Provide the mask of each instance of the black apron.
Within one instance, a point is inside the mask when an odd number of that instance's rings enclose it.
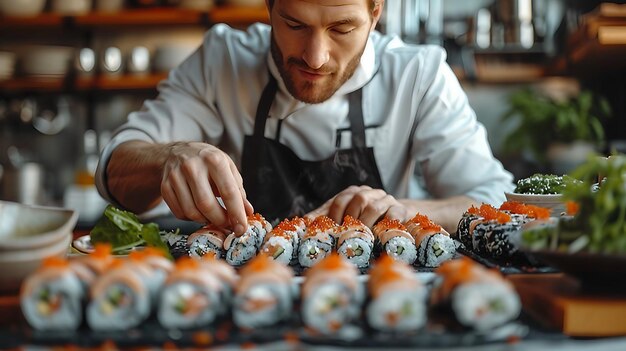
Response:
[[[319,161],[303,161],[292,150],[278,142],[280,135],[280,123],[275,140],[265,138],[264,134],[267,117],[278,89],[277,80],[269,73],[270,79],[263,92],[257,108],[253,135],[245,137],[242,158],[242,174],[247,197],[254,207],[256,211],[272,222],[295,216],[301,216],[313,210],[338,193],[351,185],[368,185],[374,188],[383,188],[382,183],[372,148],[366,147],[364,122],[362,112],[362,89],[357,90],[349,95],[349,117],[352,142],[352,149],[339,149],[329,158]]]

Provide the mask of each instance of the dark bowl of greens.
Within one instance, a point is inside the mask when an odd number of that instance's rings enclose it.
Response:
[[[567,201],[571,216],[561,216],[553,225],[531,228],[522,232],[520,236],[522,250],[539,260],[577,278],[589,287],[626,285],[622,278],[626,273],[626,155],[616,155],[608,158],[594,156],[571,173],[571,177],[580,180],[569,184],[562,191],[563,201]],[[604,179],[601,183],[597,184],[598,175],[602,175]]]

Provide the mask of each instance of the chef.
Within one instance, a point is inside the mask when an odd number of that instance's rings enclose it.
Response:
[[[448,64],[442,47],[406,44],[396,37],[383,35],[375,30],[383,10],[384,0],[266,0],[271,25],[256,24],[241,32],[219,23],[206,32],[202,45],[160,84],[157,99],[146,101],[142,109],[131,114],[102,152],[96,176],[99,190],[108,201],[140,214],[164,201],[177,218],[227,227],[241,235],[246,229],[246,215],[256,211],[272,220],[307,214],[325,214],[339,222],[348,213],[370,226],[385,215],[405,221],[419,211],[452,231],[464,210],[474,203],[501,204],[504,192],[513,189],[512,177],[493,156],[484,131]]]

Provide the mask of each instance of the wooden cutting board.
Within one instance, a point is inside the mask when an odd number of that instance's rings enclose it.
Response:
[[[542,275],[512,275],[508,277],[515,286],[522,300],[524,310],[539,321],[545,323],[549,326],[561,330],[565,335],[581,337],[601,337],[626,335],[626,292],[605,291],[599,292],[588,292],[582,289],[579,283],[575,280],[562,274],[546,274]],[[623,277],[616,277],[617,280]]]

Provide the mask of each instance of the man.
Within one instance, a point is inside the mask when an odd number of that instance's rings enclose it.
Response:
[[[458,82],[446,63],[443,49],[432,46],[408,46],[397,38],[384,36],[374,30],[382,12],[384,0],[267,0],[271,27],[257,23],[243,33],[218,24],[207,33],[203,45],[159,86],[160,96],[155,100],[146,102],[143,109],[132,114],[103,152],[97,174],[98,188],[107,199],[139,214],[155,206],[163,199],[176,217],[228,227],[240,234],[246,230],[246,214],[256,211],[273,220],[303,214],[325,214],[340,222],[346,213],[358,218],[370,226],[385,215],[405,221],[419,211],[452,231],[463,211],[474,203],[487,202],[497,204],[503,200],[503,192],[512,189],[512,178],[492,156],[483,127],[477,121]],[[415,186],[426,199],[409,198],[410,188]],[[416,165],[423,176],[423,184],[417,185],[414,175]]]

